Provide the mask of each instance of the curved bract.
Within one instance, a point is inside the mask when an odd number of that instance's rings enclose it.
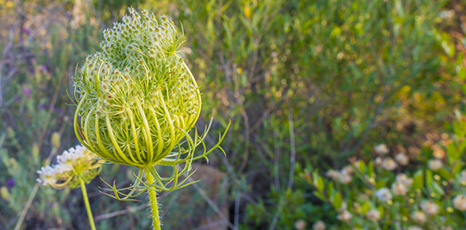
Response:
[[[112,29],[104,30],[104,40],[100,45],[100,51],[88,56],[85,62],[78,70],[74,80],[78,103],[74,121],[76,134],[84,146],[109,162],[147,168],[162,162],[193,127],[200,114],[201,102],[200,93],[194,78],[178,52],[184,40],[182,32],[178,31],[171,20],[166,16],[156,17],[146,11],[137,12],[130,7],[130,16],[124,16],[122,22],[115,23]]]

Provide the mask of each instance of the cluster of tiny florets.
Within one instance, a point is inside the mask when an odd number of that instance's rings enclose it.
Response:
[[[79,177],[80,177],[87,182],[91,180],[99,174],[103,161],[97,158],[99,157],[82,146],[79,145],[64,151],[62,155],[57,156],[57,164],[53,165],[47,165],[36,172],[40,175],[37,181],[41,186],[49,185],[55,188],[63,188],[67,186],[71,188],[76,188],[79,184]]]
[[[74,80],[76,92],[78,96],[77,100],[83,102],[77,112],[83,121],[80,126],[86,146],[91,146],[91,150],[100,156],[113,162],[126,164],[130,161],[135,162],[137,166],[153,163],[156,157],[152,157],[148,145],[152,146],[158,150],[161,145],[165,153],[177,143],[182,137],[182,132],[176,129],[176,134],[171,133],[171,129],[178,127],[186,131],[192,128],[199,115],[201,103],[200,94],[194,79],[179,53],[179,49],[184,42],[183,33],[177,30],[172,21],[165,15],[158,17],[145,10],[139,12],[129,7],[129,15],[124,16],[121,22],[115,22],[113,28],[103,31],[104,39],[100,44],[100,51],[88,56]],[[97,126],[100,133],[96,133]],[[113,155],[118,152],[118,156]]]

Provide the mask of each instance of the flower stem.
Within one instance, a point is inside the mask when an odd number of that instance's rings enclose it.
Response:
[[[83,198],[85,205],[89,221],[90,226],[92,230],[96,230],[94,222],[93,217],[90,206],[84,180],[80,178],[80,183],[82,191]]]
[[[148,191],[150,203],[151,213],[152,217],[153,225],[154,230],[161,230],[161,225],[158,208],[157,197],[156,191],[149,189]],[[146,178],[147,182],[148,185],[152,184],[155,182],[154,178],[150,172],[148,171],[150,170],[145,169]]]

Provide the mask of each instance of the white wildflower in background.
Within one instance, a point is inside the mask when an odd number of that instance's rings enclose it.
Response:
[[[392,184],[391,188],[392,192],[396,195],[400,195],[405,196],[408,190],[404,184],[400,182],[396,182]]]
[[[461,211],[466,211],[466,197],[463,195],[457,195],[453,200],[453,206],[457,209]]]
[[[429,160],[428,163],[429,168],[435,171],[436,171],[442,167],[443,165],[442,161],[437,159],[433,159],[435,160]]]
[[[349,165],[348,165],[344,167],[343,167],[342,171],[344,171],[349,174],[352,174],[353,172],[353,166]],[[358,167],[357,165],[356,167]]]
[[[340,213],[337,217],[338,220],[339,218],[339,220],[347,222],[351,220],[352,216],[352,214],[346,210],[344,210],[344,211]]]
[[[350,172],[349,174],[346,170],[342,170],[340,173],[340,182],[344,184],[347,184],[351,182],[352,178],[350,174]]]
[[[389,189],[385,188],[381,188],[375,192],[376,197],[382,201],[386,202],[392,199],[392,194],[391,194]]]
[[[374,161],[374,164],[377,166],[381,166],[383,162],[383,161],[381,157],[377,157]]]
[[[299,220],[295,222],[295,228],[298,230],[304,230],[306,227],[306,222],[303,220]]]
[[[315,222],[313,226],[313,229],[316,230],[325,230],[326,228],[326,226],[324,222],[320,220],[316,222]]]
[[[374,146],[374,150],[376,154],[380,155],[384,155],[390,152],[389,151],[389,150],[385,144],[381,144]]]
[[[417,211],[412,214],[412,219],[417,222],[420,223],[424,223],[427,219],[425,213],[424,213],[420,211]]]
[[[439,17],[443,19],[447,18],[451,18],[455,15],[455,11],[453,10],[443,10],[445,11],[441,11],[439,14]]]
[[[423,230],[421,227],[417,226],[411,226],[413,227],[409,227],[408,230]]]
[[[439,210],[439,208],[437,204],[431,201],[426,201],[421,204],[421,207],[424,212],[429,215],[434,215],[438,214]]]
[[[339,180],[340,178],[340,173],[338,171],[334,170],[330,170],[326,172],[326,176],[334,180]]]
[[[382,167],[387,170],[392,171],[395,169],[396,169],[397,165],[395,161],[392,158],[388,157],[384,159],[382,163]]]
[[[41,186],[49,185],[57,189],[60,189],[66,187],[74,188],[80,185],[80,178],[87,182],[87,183],[100,173],[101,165],[104,161],[98,159],[99,157],[82,146],[79,145],[64,151],[62,155],[57,156],[57,164],[50,166],[43,167],[38,171],[39,177],[37,181]]]
[[[413,181],[413,179],[409,178],[406,174],[402,173],[401,173],[396,176],[396,181],[403,184],[404,185],[408,187],[408,186],[412,186],[411,185]]]
[[[401,153],[398,153],[395,157],[395,159],[399,164],[404,166],[408,164],[409,163],[409,159],[408,156],[403,153],[399,152]]]
[[[380,212],[377,210],[371,210],[367,212],[366,215],[368,219],[376,221],[380,219]]]

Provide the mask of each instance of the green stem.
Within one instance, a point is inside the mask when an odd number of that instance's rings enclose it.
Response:
[[[96,230],[94,222],[92,213],[89,202],[84,180],[80,178],[80,183],[82,191],[83,198],[85,205],[89,221],[90,226],[92,230]]]
[[[148,191],[150,203],[151,213],[152,217],[153,225],[154,230],[161,230],[161,225],[158,208],[157,197],[156,191],[149,189]],[[155,181],[153,176],[149,171],[148,169],[145,169],[145,171],[147,183],[149,185],[153,184]]]

